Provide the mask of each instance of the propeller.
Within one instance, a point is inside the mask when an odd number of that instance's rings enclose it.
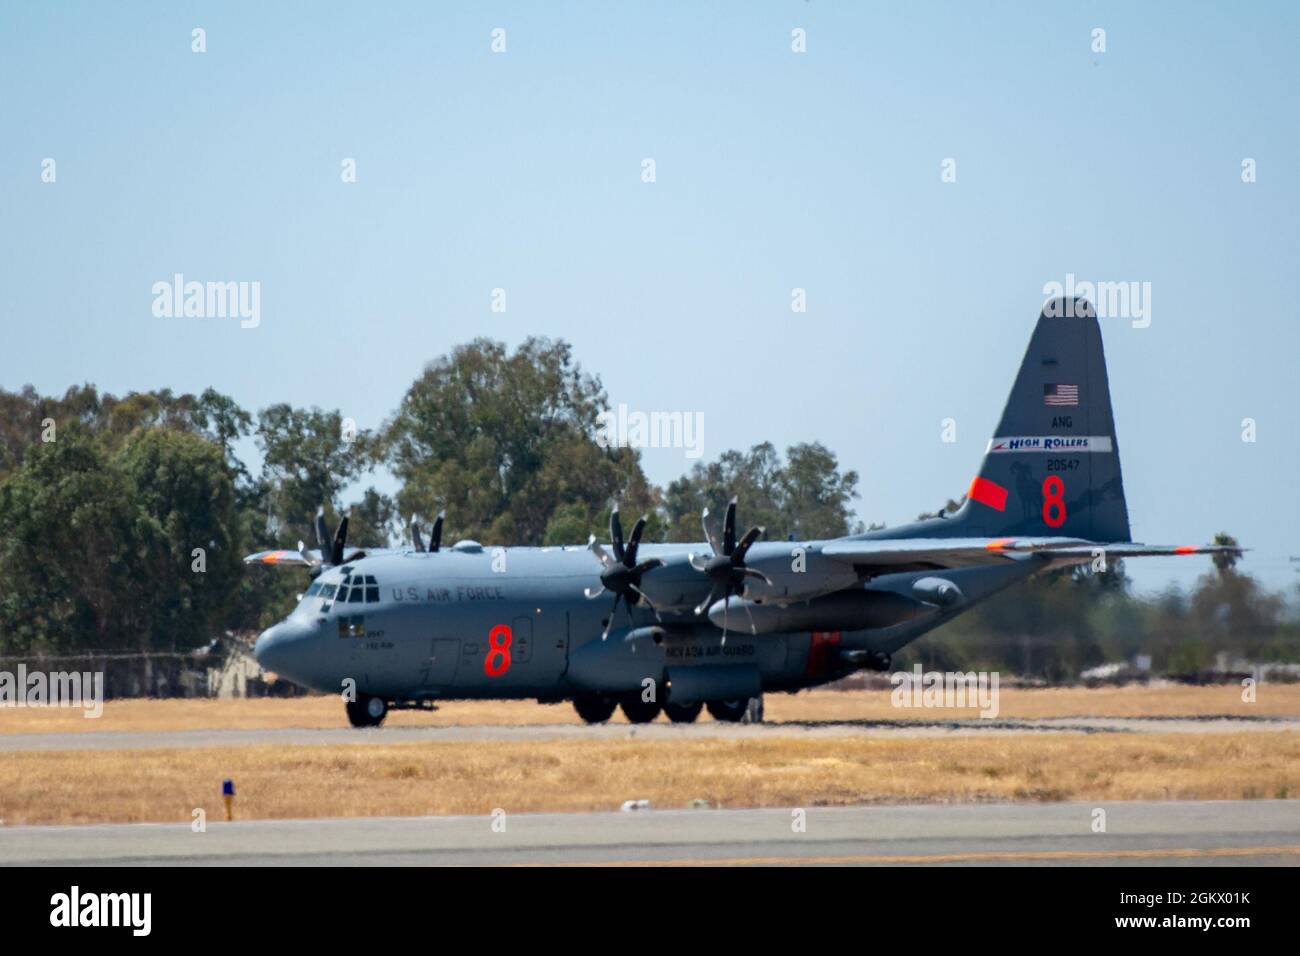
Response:
[[[664,564],[661,559],[653,558],[637,563],[637,552],[647,520],[643,515],[635,524],[625,547],[617,505],[610,515],[610,534],[613,557],[591,535],[588,545],[603,566],[600,576],[602,586],[599,590],[583,589],[588,600],[596,598],[607,592],[614,592],[614,601],[601,639],[606,640],[621,599],[625,603],[630,621],[631,608],[643,600],[658,617],[658,610],[640,588],[642,574]]]
[[[439,551],[445,515],[445,511],[439,513],[432,528],[430,541],[427,549],[429,553],[435,553]],[[417,551],[424,551],[425,548],[417,520],[413,519],[411,526],[413,543]]]
[[[745,565],[745,556],[752,545],[764,532],[764,527],[752,526],[738,542],[735,531],[737,498],[733,497],[728,504],[725,514],[721,538],[708,522],[709,510],[705,507],[701,517],[703,528],[713,554],[710,558],[693,554],[689,555],[689,561],[694,568],[711,578],[710,594],[694,609],[696,615],[702,614],[719,598],[724,602],[722,641],[725,645],[727,630],[727,613],[730,595],[743,595],[746,577],[756,577],[771,586],[771,580],[761,572]],[[757,631],[747,606],[744,611],[750,619],[751,634]]]
[[[331,543],[322,505],[318,511],[315,520],[315,531],[322,558],[322,567],[336,566],[342,564],[347,535],[347,531],[349,519],[345,515],[341,520]]]

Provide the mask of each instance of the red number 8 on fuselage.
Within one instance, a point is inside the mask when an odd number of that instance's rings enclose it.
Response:
[[[484,661],[484,673],[488,676],[493,677],[500,676],[507,672],[511,665],[511,654],[512,632],[508,625],[501,624],[493,627],[488,637],[489,649]]]

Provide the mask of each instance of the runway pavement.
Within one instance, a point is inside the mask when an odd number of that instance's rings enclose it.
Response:
[[[806,809],[806,831],[796,832],[799,808],[752,810],[641,810],[621,813],[505,815],[494,829],[492,816],[211,822],[201,834],[184,823],[0,828],[0,864],[428,865],[587,864],[703,864],[1192,865],[1300,865],[1300,800],[1253,801],[923,805]],[[1106,833],[1094,832],[1095,809],[1105,809]]]
[[[1209,733],[1251,731],[1300,730],[1300,717],[1263,718],[1221,717],[1209,718],[1078,718],[1026,720],[978,719],[955,721],[845,721],[733,724],[710,721],[686,725],[660,721],[644,725],[610,724],[591,726],[567,724],[511,726],[474,725],[431,727],[332,728],[328,729],[286,728],[244,730],[220,729],[151,732],[102,730],[74,733],[0,734],[0,752],[44,750],[136,749],[270,745],[311,745],[377,742],[392,743],[538,740],[564,738],[637,738],[657,740],[782,737],[869,737],[908,738],[1060,732],[1084,734],[1109,732]]]

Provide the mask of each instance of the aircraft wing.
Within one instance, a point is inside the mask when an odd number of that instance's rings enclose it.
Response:
[[[243,559],[246,564],[302,566],[303,567],[315,567],[320,565],[320,552],[314,550],[306,552],[288,549],[259,551],[247,556]]]
[[[247,556],[243,559],[246,565],[267,565],[317,568],[322,566],[321,552],[316,549],[301,551],[289,549],[281,549],[258,552]],[[365,549],[353,547],[344,550],[342,563],[358,560],[367,556],[376,556],[401,553],[400,550],[387,548]]]
[[[1161,556],[1241,552],[1240,547],[1211,545],[1148,545],[1132,542],[1105,544],[1073,538],[1047,537],[1019,538],[940,538],[856,540],[841,540],[828,543],[821,549],[824,556],[877,570],[881,573],[924,568],[944,569],[999,564],[1029,556],[1070,559],[1087,559],[1102,551],[1110,559],[1145,556]]]

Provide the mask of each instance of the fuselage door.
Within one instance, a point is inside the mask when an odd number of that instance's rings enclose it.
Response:
[[[453,638],[433,638],[427,677],[425,683],[429,686],[435,688],[449,689],[453,687],[460,654],[460,640]]]

